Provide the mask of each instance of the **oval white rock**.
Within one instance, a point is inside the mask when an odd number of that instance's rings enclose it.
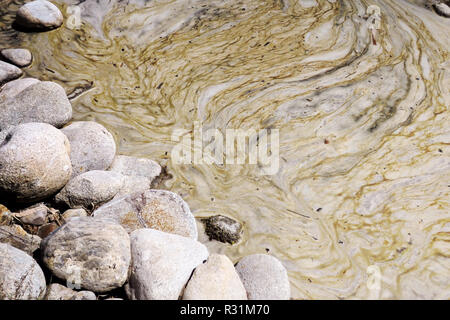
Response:
[[[208,259],[204,264],[198,266],[195,270],[184,291],[183,300],[247,300],[247,296],[245,288],[230,259],[224,255],[211,254]]]
[[[236,269],[246,289],[249,300],[286,300],[290,299],[290,285],[286,269],[284,267],[279,260],[272,256],[264,254],[253,254],[243,258],[236,264]]]
[[[71,158],[73,169],[73,176],[93,170],[105,170],[110,167],[114,158],[116,150],[116,145],[113,137],[103,125],[92,121],[78,121],[70,124],[62,129],[62,131],[69,139],[71,146]]]
[[[208,251],[206,247],[198,242],[188,238],[151,229],[139,229],[130,234],[132,259],[131,274],[126,289],[129,298],[133,300],[175,300],[179,298],[183,289],[192,273],[195,268],[208,258]]]
[[[31,64],[32,60],[32,56],[31,52],[27,49],[17,48],[12,48],[10,49],[4,49],[1,51],[1,55],[9,62],[19,67],[25,67]]]

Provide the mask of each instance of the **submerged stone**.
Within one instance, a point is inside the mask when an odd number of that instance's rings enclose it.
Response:
[[[242,233],[242,224],[237,221],[225,216],[219,215],[201,219],[205,226],[205,231],[208,236],[210,240],[216,240],[221,242],[233,244],[239,241]]]
[[[51,30],[57,28],[61,26],[63,22],[63,16],[59,9],[53,4],[51,2],[44,0],[38,0],[27,3],[18,9],[16,17],[16,23],[22,27],[38,31],[44,31]]]

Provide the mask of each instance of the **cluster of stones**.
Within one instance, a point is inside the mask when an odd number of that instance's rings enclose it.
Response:
[[[0,62],[0,192],[0,199],[20,209],[12,212],[0,204],[0,299],[96,300],[98,296],[122,287],[128,299],[290,299],[290,288],[286,270],[277,258],[264,254],[246,256],[235,265],[224,255],[210,254],[206,246],[198,241],[197,223],[186,202],[178,195],[170,191],[151,189],[151,182],[162,173],[160,165],[153,160],[116,154],[116,143],[110,132],[99,123],[88,121],[71,122],[72,106],[63,88],[56,83],[27,78],[18,79],[22,74],[21,70],[6,62]],[[24,28],[42,31],[60,27],[63,21],[61,11],[48,1],[38,0],[26,4],[18,11],[16,23]],[[203,220],[208,238],[230,243],[238,242],[243,226],[228,217],[215,216]],[[4,58],[18,66],[25,66],[32,62],[31,53],[21,49],[6,49],[1,52]],[[62,283],[49,283],[42,270],[47,270]]]

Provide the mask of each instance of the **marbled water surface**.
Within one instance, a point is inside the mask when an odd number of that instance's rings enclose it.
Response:
[[[24,71],[29,76],[55,81],[63,85],[71,98],[76,120],[95,120],[105,125],[116,137],[120,153],[149,157],[162,163],[173,177],[161,186],[181,194],[197,217],[223,213],[245,223],[244,239],[237,245],[210,246],[236,260],[247,254],[268,252],[281,260],[289,271],[293,299],[336,298],[450,298],[450,60],[450,19],[439,16],[416,1],[394,0],[219,0],[202,1],[198,0],[54,0],[67,19],[60,29],[45,33],[19,33],[10,28],[16,10],[24,0],[0,0],[0,46],[5,47],[24,47],[33,51],[34,63]],[[175,165],[170,156],[174,141],[170,138],[176,128],[192,129],[196,121],[206,128],[247,128],[256,129],[275,128],[280,130],[280,169],[274,176],[260,176],[255,165]],[[379,13],[368,10],[371,4],[379,8]]]

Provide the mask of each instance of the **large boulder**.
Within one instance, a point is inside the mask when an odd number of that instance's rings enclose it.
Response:
[[[55,197],[56,201],[64,203],[71,208],[76,208],[80,207],[88,209],[95,207],[113,198],[121,188],[124,178],[122,175],[114,172],[97,170],[93,170],[79,175],[70,180],[62,190]]]
[[[253,254],[255,255],[246,256],[237,263],[236,269],[244,285],[249,300],[286,300],[290,299],[290,286],[287,271],[278,259],[269,255],[263,254]]]
[[[93,212],[93,216],[97,219],[113,221],[120,224],[129,232],[142,228],[150,228],[191,238],[196,240],[198,235],[196,222],[186,202],[178,195],[170,191],[150,189],[144,192],[128,195],[111,201],[103,205]]]
[[[125,176],[121,189],[117,194],[116,198],[121,196],[138,192],[142,192],[150,188],[152,182],[161,172],[161,166],[156,162],[150,159],[133,157],[131,156],[118,155],[114,159],[113,163],[109,169],[110,171],[119,173]]]
[[[7,61],[19,67],[24,67],[30,65],[32,61],[32,55],[30,51],[26,49],[16,48],[18,49],[4,49],[0,52],[2,57]]]
[[[44,299],[47,300],[96,300],[96,296],[93,292],[89,291],[76,291],[59,284],[53,283],[48,286]]]
[[[82,288],[96,292],[106,292],[122,286],[127,279],[130,262],[130,240],[128,234],[121,226],[114,223],[106,223],[95,220],[90,217],[71,218],[68,222],[45,238],[41,246],[44,264],[58,277]]]
[[[192,239],[151,229],[139,229],[130,234],[131,242],[132,261],[130,278],[126,288],[127,294],[130,299],[137,300],[175,300],[179,298],[194,269],[208,258],[208,252],[205,246]]]
[[[55,5],[48,1],[44,0],[37,0],[27,3],[21,7],[20,7],[16,15],[16,23],[20,26],[24,28],[38,31],[42,31],[51,30],[57,28],[61,26],[63,22],[63,16],[59,9]]]
[[[105,170],[110,167],[114,158],[116,150],[116,145],[113,136],[109,133],[105,127],[98,123],[90,121],[81,121],[77,122],[74,122],[62,129],[63,133],[68,137],[71,145],[71,158],[73,169],[73,176],[76,176],[84,172],[95,170]]]
[[[46,286],[46,281],[43,271],[32,257],[24,252],[9,245],[0,243],[0,300],[33,300],[42,298],[45,292]]]
[[[183,300],[247,300],[247,296],[246,291],[239,276],[236,271],[233,264],[225,255],[211,254],[206,262],[196,268],[184,291]]]
[[[9,199],[21,202],[30,202],[37,201],[52,195],[61,189],[68,181],[72,172],[70,159],[69,155],[70,151],[70,146],[67,138],[61,131],[48,124],[42,123],[25,123],[12,128],[4,132],[0,138],[0,193],[5,199]]]
[[[59,128],[68,122],[72,116],[72,106],[66,95],[65,90],[57,83],[45,81],[40,81],[27,87],[19,93],[11,97],[0,102],[0,110],[3,110],[0,114],[0,131],[4,130],[7,126],[33,122],[40,122],[47,123]]]
[[[0,85],[1,85],[9,81],[19,78],[22,74],[22,70],[15,66],[6,62],[2,61],[0,61]]]

